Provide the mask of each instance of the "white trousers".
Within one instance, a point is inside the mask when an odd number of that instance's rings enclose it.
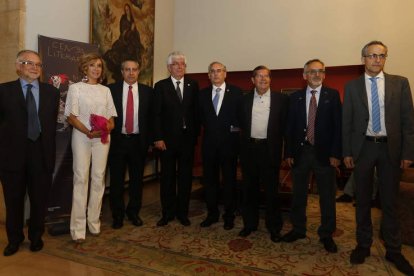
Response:
[[[86,231],[86,223],[90,232],[94,234],[100,233],[100,214],[102,203],[102,199],[105,188],[105,174],[110,143],[102,144],[100,138],[89,139],[86,135],[73,128],[72,139],[73,165],[74,178],[73,181],[73,195],[71,215],[70,228],[71,235],[73,240],[81,239],[85,239]],[[88,194],[89,172],[91,166],[91,179],[90,188]]]

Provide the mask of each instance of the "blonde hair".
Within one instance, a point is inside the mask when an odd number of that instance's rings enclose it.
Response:
[[[100,60],[102,64],[102,72],[100,77],[99,80],[100,84],[102,82],[105,75],[105,63],[103,59],[98,53],[92,53],[86,53],[79,57],[79,64],[78,68],[80,73],[84,75],[86,75],[87,70],[89,65],[94,61],[96,60]]]

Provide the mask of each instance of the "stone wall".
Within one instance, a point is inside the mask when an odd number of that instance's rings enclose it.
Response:
[[[16,53],[20,50],[24,48],[25,10],[25,0],[0,0],[0,35],[2,43],[0,43],[0,83],[17,79],[14,65],[16,57]],[[0,223],[5,223],[5,210],[3,192],[2,187],[0,187]]]
[[[25,19],[25,0],[0,0],[0,35],[2,42],[0,45],[0,56],[2,57],[0,60],[0,82],[3,82],[17,79],[14,66],[14,62],[18,51],[24,48],[25,38],[24,39]]]

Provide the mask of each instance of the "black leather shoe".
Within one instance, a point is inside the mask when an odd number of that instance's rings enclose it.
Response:
[[[348,203],[353,201],[353,197],[345,193],[342,195],[337,198],[336,197],[336,202],[346,202]]]
[[[135,216],[127,218],[129,219],[129,222],[130,220],[132,224],[138,227],[143,225],[143,223],[142,219],[138,216]]]
[[[354,250],[352,250],[350,257],[350,263],[353,264],[361,264],[365,262],[365,258],[369,256],[370,256],[370,249],[357,246]]]
[[[173,220],[169,218],[163,216],[157,223],[156,225],[159,226],[159,227],[168,225],[169,222]]]
[[[114,219],[113,221],[112,228],[115,229],[119,229],[123,227],[123,220],[121,219]]]
[[[223,227],[225,231],[226,230],[230,230],[234,228],[234,221],[232,220],[225,220],[224,223]]]
[[[19,249],[20,243],[9,243],[5,248],[3,254],[5,256],[10,256],[16,253]]]
[[[414,276],[414,270],[413,268],[406,258],[400,253],[392,253],[386,252],[385,259],[392,263],[393,263],[398,270],[406,275],[413,276]]]
[[[337,253],[338,249],[337,250],[337,246],[334,240],[330,237],[325,237],[327,238],[321,238],[320,241],[324,246],[325,250],[330,253]]]
[[[200,227],[205,228],[205,227],[209,227],[213,224],[217,222],[218,222],[218,218],[207,217],[205,220],[200,223]]]
[[[179,217],[177,218],[181,225],[182,224],[184,226],[190,226],[191,224],[190,220],[186,217]]]
[[[43,239],[38,239],[40,240],[32,241],[30,245],[30,249],[32,252],[36,252],[41,250],[43,248],[44,244],[42,240]]]
[[[300,239],[303,239],[307,237],[305,236],[307,235],[298,233],[293,230],[292,230],[286,234],[282,237],[282,241],[290,243]]]
[[[275,231],[271,230],[273,231],[269,231],[270,233],[270,238],[272,242],[276,243],[281,242],[282,238],[281,234],[279,233],[281,232]]]
[[[256,230],[257,229],[252,230],[254,229],[247,228],[243,228],[239,233],[238,236],[242,237],[246,237],[250,235],[250,234]]]

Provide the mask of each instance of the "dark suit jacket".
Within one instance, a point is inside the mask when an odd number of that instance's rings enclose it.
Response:
[[[27,128],[28,128],[26,103],[20,82],[20,80],[0,84],[0,170],[11,171],[19,171],[23,169],[26,162]],[[48,172],[52,173],[54,169],[56,145],[55,142],[57,119],[59,99],[59,90],[48,84],[39,82],[39,108],[38,112],[41,128],[41,140],[44,160],[43,160],[45,168]]]
[[[385,123],[387,134],[388,142],[387,142],[389,154],[392,161],[395,165],[400,164],[400,160],[414,160],[414,115],[412,97],[409,84],[407,79],[403,77],[384,73],[385,81]],[[347,83],[345,87],[345,94],[343,108],[343,156],[352,156],[355,162],[357,161],[364,141],[369,120],[368,100],[365,82],[365,75]]]
[[[342,148],[341,125],[341,104],[338,91],[322,86],[318,103],[315,121],[315,146],[317,157],[320,162],[329,164],[329,157],[334,157],[341,160],[342,155],[341,146]],[[286,135],[286,149],[285,158],[296,158],[300,153],[303,147],[306,137],[307,123],[306,88],[290,94],[290,104]]]
[[[152,111],[153,89],[150,87],[143,84],[138,83],[138,99],[139,97],[138,118],[134,120],[138,119],[139,132],[141,137],[141,145],[142,149],[146,151],[146,149],[152,141]],[[123,119],[123,105],[122,101],[123,97],[123,81],[122,81],[107,85],[110,89],[116,110],[118,115],[115,119],[115,127],[112,132],[112,133],[116,135],[122,133]]]
[[[197,108],[198,104],[198,91],[199,93],[198,83],[186,77],[184,77],[183,101],[181,103],[175,90],[175,86],[169,76],[168,78],[158,81],[154,87],[154,118],[153,122],[154,130],[154,141],[163,140],[166,144],[167,148],[177,146],[179,142],[178,140],[183,129],[183,120],[185,120],[187,134],[193,137],[194,145],[199,132],[199,124]]]
[[[279,93],[271,92],[271,99],[270,110],[267,133],[268,144],[270,159],[272,162],[271,166],[277,166],[280,164],[282,153],[282,148],[287,118],[288,104],[288,99],[286,95]],[[242,102],[243,114],[241,123],[242,129],[242,152],[246,145],[249,141],[251,132],[252,112],[254,93],[253,91],[243,96],[243,104]]]
[[[229,145],[224,148],[227,150],[235,149],[236,151],[239,141],[239,131],[234,131],[241,128],[240,127],[241,105],[242,93],[238,87],[226,84],[225,92],[220,110],[218,116],[216,115],[212,101],[212,85],[200,91],[199,100],[199,109],[200,121],[204,131],[203,138],[203,150],[208,150],[212,147],[216,147],[219,145]]]

